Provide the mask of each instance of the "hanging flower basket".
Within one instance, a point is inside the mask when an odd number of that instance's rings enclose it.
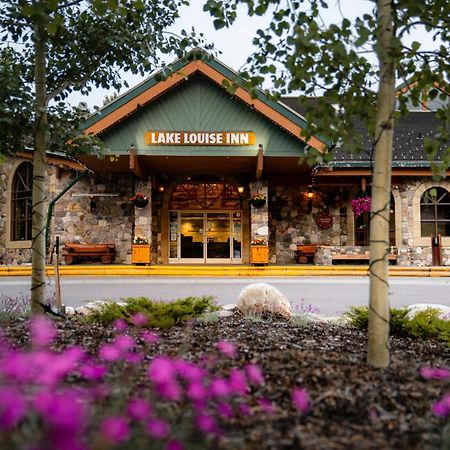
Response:
[[[138,192],[129,199],[133,202],[133,203],[135,207],[140,208],[144,208],[149,204],[149,200],[147,196],[143,194]]]
[[[352,202],[352,210],[356,218],[362,215],[363,213],[370,212],[371,206],[371,197],[369,196],[363,196],[361,197],[355,198]]]
[[[254,207],[256,208],[260,208],[264,206],[266,203],[266,197],[258,194],[253,194],[250,200],[250,204]]]

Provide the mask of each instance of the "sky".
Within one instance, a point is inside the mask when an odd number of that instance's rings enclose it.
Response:
[[[179,34],[182,29],[188,31],[194,26],[196,33],[202,32],[207,40],[213,43],[216,49],[221,52],[217,58],[234,70],[239,70],[245,63],[248,56],[252,54],[255,49],[252,44],[257,29],[266,27],[270,20],[270,15],[263,17],[249,17],[246,12],[246,8],[241,5],[236,21],[230,29],[214,30],[213,20],[209,14],[203,11],[204,0],[191,0],[191,5],[182,7],[180,11],[180,17],[169,31]],[[370,13],[374,2],[367,0],[344,0],[338,1],[330,0],[330,9],[322,16],[326,22],[337,22],[342,20],[342,15],[350,19],[365,13]],[[95,106],[101,107],[106,94],[112,94],[115,90],[94,89],[88,97],[75,93],[69,96],[68,100],[72,105],[76,105],[80,102],[85,102],[91,110]],[[150,75],[143,77],[125,72],[123,76],[127,81],[130,88],[122,88],[119,94],[122,94],[142,81]],[[426,35],[422,30],[416,30],[412,38],[429,47],[433,45]],[[169,63],[176,58],[172,56],[167,58],[164,62]]]

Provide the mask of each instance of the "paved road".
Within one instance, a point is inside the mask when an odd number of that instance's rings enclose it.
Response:
[[[279,277],[257,278],[229,278],[139,277],[64,277],[62,281],[62,302],[69,306],[77,306],[91,300],[110,299],[117,300],[127,297],[143,296],[157,300],[169,300],[189,296],[214,295],[219,304],[236,303],[240,290],[249,283],[258,282],[266,282],[276,287],[287,296],[298,312],[310,306],[324,315],[335,315],[344,312],[351,306],[367,305],[369,286],[367,277],[297,277],[283,278]],[[450,306],[450,278],[402,278],[396,277],[390,279],[390,299],[392,307],[401,307],[416,303],[438,303]],[[11,298],[28,295],[29,277],[0,277],[0,295]],[[53,292],[52,280],[49,280],[48,292]]]

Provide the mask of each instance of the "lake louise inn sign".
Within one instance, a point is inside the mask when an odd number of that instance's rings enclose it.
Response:
[[[149,242],[151,264],[248,264],[253,263],[292,264],[313,258],[317,265],[344,259],[367,261],[368,243],[367,215],[356,216],[352,210],[352,200],[360,197],[363,185],[370,196],[371,163],[339,146],[333,148],[334,162],[313,171],[302,159],[312,148],[316,152],[328,152],[331,144],[320,136],[313,136],[306,141],[302,134],[306,121],[296,98],[283,98],[277,103],[260,92],[256,98],[242,87],[230,94],[224,87],[224,80],[230,85],[238,75],[214,58],[204,60],[177,61],[172,66],[172,75],[163,80],[153,76],[105,106],[85,121],[84,131],[103,140],[105,156],[77,155],[77,162],[60,154],[48,154],[47,196],[50,200],[48,219],[49,248],[57,235],[62,243],[93,244],[114,244],[116,263],[132,263],[132,246],[137,237]],[[420,112],[399,120],[396,135],[397,148],[407,149],[411,153],[393,154],[390,247],[396,250],[393,256],[400,265],[431,265],[430,233],[442,234],[443,264],[450,264],[450,182],[433,182],[429,166],[415,164],[421,149],[414,149],[419,140],[414,133],[419,125],[422,136],[431,133],[436,121],[432,112]],[[7,160],[0,169],[0,264],[28,263],[31,258],[31,192],[32,166],[29,152],[22,152]],[[144,208],[131,201],[138,193],[148,200]],[[306,245],[316,253],[300,259]],[[254,247],[263,251],[264,258],[255,260]]]
[[[241,146],[254,145],[256,140],[255,133],[253,132],[233,132],[229,131],[217,132],[186,132],[176,131],[172,132],[168,131],[147,131],[144,135],[144,141],[146,145],[202,145],[225,146],[230,146],[234,145]]]

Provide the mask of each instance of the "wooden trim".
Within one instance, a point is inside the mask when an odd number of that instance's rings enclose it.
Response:
[[[146,178],[146,174],[144,169],[140,163],[137,153],[137,149],[130,149],[129,152],[129,167],[132,172],[141,180]]]
[[[372,175],[372,169],[354,168],[346,168],[342,169],[336,168],[331,171],[318,172],[316,176],[326,177],[347,176],[363,176]],[[432,172],[430,168],[392,168],[392,176],[431,176]],[[446,172],[447,175],[450,175],[450,168]]]
[[[55,156],[51,156],[47,155],[46,158],[48,163],[52,165],[59,166],[64,166],[71,169],[78,171],[85,171],[86,167],[82,164],[75,161],[68,160],[64,158],[60,158]],[[28,160],[32,160],[33,156],[31,152],[19,151],[15,153],[19,157],[24,158]]]
[[[138,108],[154,99],[159,95],[186,79],[186,77],[197,71],[203,74],[220,86],[224,80],[232,81],[202,61],[193,61],[188,64],[165,80],[158,83],[109,114],[92,125],[85,130],[85,134],[97,134],[102,132],[136,110]],[[305,142],[305,138],[301,136],[302,128],[260,100],[251,98],[250,94],[242,88],[238,88],[234,95],[235,95],[247,104],[292,134],[298,139]],[[322,152],[327,149],[327,144],[315,137],[313,137],[306,142],[306,144]]]
[[[260,180],[261,177],[263,172],[263,169],[264,155],[262,147],[259,147],[257,155],[256,173],[255,176],[256,180]]]

